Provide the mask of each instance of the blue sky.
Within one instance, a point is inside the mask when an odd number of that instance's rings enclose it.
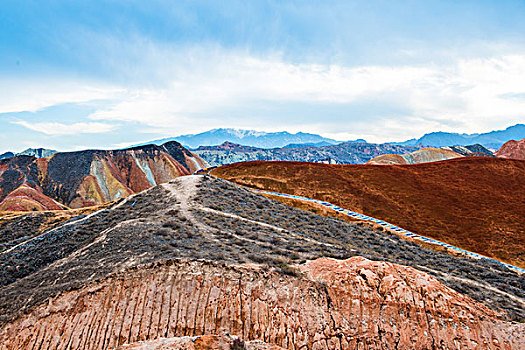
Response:
[[[220,127],[233,127],[269,131],[312,132],[340,140],[363,138],[374,142],[397,141],[419,136],[430,131],[485,132],[525,121],[525,1],[127,1],[21,1],[3,0],[0,4],[0,152],[38,146],[62,150],[90,148],[116,148],[144,141]]]

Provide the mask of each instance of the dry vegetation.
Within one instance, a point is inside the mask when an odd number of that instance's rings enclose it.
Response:
[[[214,170],[213,174],[240,184],[256,188],[320,199],[393,223],[411,231],[520,266],[525,268],[525,253],[523,245],[525,234],[525,187],[522,182],[525,177],[525,161],[493,158],[462,158],[440,162],[410,165],[332,165],[297,162],[251,162],[230,165]]]
[[[0,212],[0,253],[18,244],[34,237],[48,230],[52,229],[73,218],[77,219],[99,210],[108,207],[115,202],[109,202],[101,205],[77,209],[47,211],[29,212],[16,212],[8,211]]]

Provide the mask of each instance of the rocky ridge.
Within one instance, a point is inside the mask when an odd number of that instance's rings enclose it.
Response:
[[[387,154],[376,157],[368,161],[366,164],[379,165],[383,165],[387,164],[392,165],[415,164],[433,162],[457,158],[463,157],[464,156],[453,151],[439,148],[423,148],[423,149],[410,153],[400,155],[398,154]]]
[[[212,166],[217,165],[248,161],[298,161],[319,163],[340,164],[362,164],[377,156],[384,154],[397,153],[402,154],[414,151],[421,147],[415,146],[404,146],[385,144],[374,144],[363,142],[347,142],[329,146],[317,147],[281,148],[266,149],[240,145],[229,142],[226,142],[218,146],[202,146],[193,151]]]
[[[453,151],[462,155],[471,157],[474,156],[490,157],[494,157],[493,152],[483,146],[479,144],[471,144],[473,145],[459,146],[451,146],[443,147],[443,149],[447,149]]]
[[[113,151],[94,150],[60,153],[44,158],[37,158],[30,156],[17,156],[0,161],[0,211],[27,210],[57,210],[63,207],[78,208],[100,204],[121,198],[183,175],[187,175],[207,165],[202,159],[175,142],[171,142],[160,146],[153,145]]]
[[[519,140],[521,141],[512,140],[505,143],[499,150],[494,153],[497,157],[506,158],[525,160],[525,139]]]

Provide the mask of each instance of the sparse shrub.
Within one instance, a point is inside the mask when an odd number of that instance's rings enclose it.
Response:
[[[241,339],[237,338],[235,339],[234,339],[231,345],[231,350],[245,350],[246,348],[244,343]]]
[[[159,229],[156,233],[157,235],[166,237],[170,235],[170,230],[169,230],[165,228],[163,228]]]
[[[300,258],[296,253],[292,253],[290,256],[290,259],[293,260],[298,260]]]
[[[249,254],[248,253],[247,258],[256,263],[263,264],[263,263],[267,263],[269,261],[268,257],[264,255]]]
[[[281,262],[280,267],[279,265],[281,273],[283,273],[287,275],[296,277],[300,276],[300,272],[297,269],[290,266],[284,262]]]
[[[178,222],[174,221],[166,221],[168,222],[164,222],[162,226],[166,228],[170,228],[176,230],[180,228],[181,226]]]

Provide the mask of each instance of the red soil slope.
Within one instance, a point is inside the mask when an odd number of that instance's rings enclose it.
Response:
[[[26,184],[24,184],[8,194],[0,203],[0,211],[22,211],[35,210],[39,211],[44,210],[57,210],[66,209],[65,206],[50,198]]]
[[[525,160],[525,138],[519,141],[511,140],[505,143],[499,150],[494,153],[497,157]]]
[[[409,165],[333,165],[297,162],[246,162],[214,169],[213,174],[246,186],[309,197],[328,201],[343,207],[391,222],[411,231],[520,266],[525,268],[525,249],[524,245],[525,229],[525,161],[495,158],[460,158],[441,162]]]

